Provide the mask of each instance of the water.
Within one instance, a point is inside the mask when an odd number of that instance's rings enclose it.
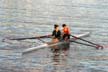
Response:
[[[46,1],[40,0],[0,0],[0,72],[108,72],[108,44],[107,46],[108,40],[108,24],[107,26],[108,20],[108,1],[106,0],[58,0],[60,1],[54,0],[44,0]],[[15,41],[5,40],[5,42],[2,41],[2,39],[7,38],[28,37],[42,35],[49,34],[52,32],[53,28],[53,24],[55,24],[56,23],[60,25],[64,24],[65,23],[72,28],[71,29],[72,33],[87,32],[91,32],[91,33],[90,37],[86,38],[87,39],[96,43],[102,44],[105,48],[102,50],[97,50],[94,48],[74,43],[72,43],[69,50],[60,50],[57,54],[52,52],[50,48],[46,48],[24,55],[21,54],[22,50],[26,49],[27,48],[36,46],[40,44],[41,44],[39,40],[33,40]],[[49,39],[45,39],[46,42]]]

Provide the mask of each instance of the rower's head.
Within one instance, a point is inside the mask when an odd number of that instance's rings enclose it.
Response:
[[[60,26],[56,24],[54,26],[55,29]]]
[[[55,24],[54,27],[55,30],[59,30],[59,25]]]
[[[66,27],[66,24],[62,24],[62,27]]]
[[[60,25],[58,25],[58,24],[54,24],[54,28]]]

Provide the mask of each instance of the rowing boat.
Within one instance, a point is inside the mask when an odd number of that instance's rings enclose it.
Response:
[[[46,47],[52,47],[52,46],[60,45],[60,44],[66,44],[67,43],[67,41],[62,41],[57,43],[54,43],[54,44],[48,44],[48,43],[44,43],[43,45],[37,46],[36,47],[33,47],[26,49],[22,52],[23,54],[28,53],[42,48],[46,48]],[[89,36],[90,32],[86,32],[81,34],[77,34],[73,36],[76,36],[78,38],[86,37]],[[70,41],[78,40],[76,38],[70,38]],[[69,41],[68,42],[69,42]]]
[[[26,49],[22,52],[23,54],[31,52],[42,48],[50,47],[62,44],[65,44],[70,41],[70,42],[73,41],[77,40],[78,37],[79,38],[85,37],[89,36],[90,32],[85,32],[85,33],[73,35],[77,37],[77,38],[70,38],[70,40],[68,41],[59,41],[61,42],[51,44],[45,43],[44,44],[39,46],[33,47]]]

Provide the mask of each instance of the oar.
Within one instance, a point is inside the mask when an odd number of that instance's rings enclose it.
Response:
[[[43,36],[31,37],[18,38],[9,38],[9,40],[22,40],[29,39],[33,39],[44,38],[48,38],[52,35],[45,35]]]
[[[23,55],[35,50],[40,48],[41,47],[47,47],[48,45],[45,41],[40,38],[36,38],[43,43],[42,45],[37,47],[33,47],[26,49],[22,52]]]
[[[72,42],[83,45],[93,47],[97,49],[98,49],[98,47],[93,45],[88,44],[76,41],[69,41]],[[101,49],[102,49],[102,48],[101,47]]]
[[[99,49],[99,48],[103,49],[103,46],[92,42],[81,38],[77,37],[73,35],[69,35],[71,36],[75,38],[75,39],[79,39],[83,41],[87,42],[91,44],[96,45],[96,48]]]
[[[36,39],[40,40],[42,43],[47,43],[45,41],[39,38]]]

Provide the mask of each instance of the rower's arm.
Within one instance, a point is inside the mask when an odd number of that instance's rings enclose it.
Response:
[[[71,34],[70,28],[68,28],[69,34]]]
[[[62,28],[61,36],[62,35],[64,35],[64,32]]]
[[[55,35],[55,31],[53,31],[52,34],[52,38],[56,37],[53,35]]]
[[[55,34],[54,30],[52,33],[52,36],[56,35]]]

